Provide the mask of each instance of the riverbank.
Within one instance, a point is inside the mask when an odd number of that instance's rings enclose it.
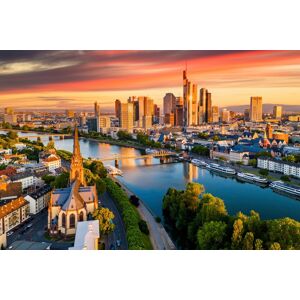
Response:
[[[161,223],[156,222],[154,214],[151,211],[141,199],[140,200],[139,205],[137,209],[142,219],[143,219],[147,222],[149,229],[150,235],[150,239],[153,246],[154,250],[175,250],[176,248],[170,237]],[[110,178],[114,181],[118,183],[126,193],[128,197],[135,194],[127,188],[126,185],[121,182],[115,177],[111,176]]]

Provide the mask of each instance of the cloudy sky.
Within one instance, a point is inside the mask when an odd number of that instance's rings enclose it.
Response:
[[[103,110],[110,110],[115,99],[125,101],[130,96],[150,96],[160,105],[165,93],[172,92],[177,96],[182,96],[182,72],[187,62],[188,77],[200,87],[207,87],[211,92],[214,105],[222,106],[248,104],[251,96],[262,96],[264,103],[300,104],[300,51],[0,51],[0,97],[1,107],[12,106],[21,109],[62,109],[71,108],[82,111],[92,109],[93,102],[97,100],[101,105]]]

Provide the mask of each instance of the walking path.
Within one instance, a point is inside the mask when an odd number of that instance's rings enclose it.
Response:
[[[165,229],[161,223],[156,222],[155,218],[154,217],[149,210],[141,200],[137,209],[142,218],[143,219],[147,222],[150,234],[150,239],[154,249],[157,250],[175,250],[176,248],[174,244]],[[127,193],[128,197],[129,197],[134,194],[122,183],[116,178],[115,177],[111,177],[116,183],[117,181],[126,193]]]

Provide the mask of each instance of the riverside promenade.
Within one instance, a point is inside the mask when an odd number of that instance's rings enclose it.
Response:
[[[142,219],[143,219],[147,222],[150,234],[150,239],[153,246],[154,250],[175,250],[176,248],[174,244],[165,229],[161,223],[156,222],[155,218],[148,208],[145,205],[141,199],[137,208],[137,209]],[[113,180],[119,184],[129,197],[135,194],[129,190],[125,185],[116,178],[112,176],[110,176],[112,180]]]

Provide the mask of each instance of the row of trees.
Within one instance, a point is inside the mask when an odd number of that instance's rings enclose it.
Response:
[[[246,250],[279,249],[300,249],[300,223],[294,220],[289,218],[270,220],[261,220],[259,215],[256,211],[251,211],[249,216],[240,212],[233,217],[228,214],[223,200],[210,194],[204,193],[204,186],[197,183],[189,183],[184,191],[179,191],[175,189],[169,189],[163,200],[163,212],[166,224],[171,233],[178,245],[184,249],[242,249]]]
[[[200,145],[196,145],[198,146],[194,146],[191,151],[193,153],[195,153],[202,156],[206,156],[208,157],[210,152],[209,150],[206,146]]]
[[[131,204],[129,199],[126,194],[113,180],[109,178],[105,178],[104,181],[106,185],[106,188],[111,197],[115,200],[119,210],[120,210],[126,229],[126,235],[128,244],[128,248],[132,250],[138,250],[149,249],[148,242],[147,244],[147,239],[143,233],[144,231],[147,235],[147,230],[144,223],[142,222],[140,217],[135,207]]]

